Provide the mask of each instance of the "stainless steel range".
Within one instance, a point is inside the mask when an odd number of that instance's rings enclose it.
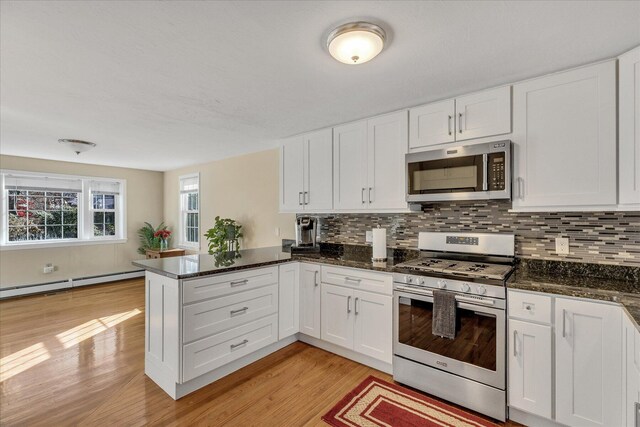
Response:
[[[506,319],[505,315],[506,281],[514,269],[514,236],[508,234],[454,233],[420,233],[418,246],[421,251],[420,257],[398,265],[394,274],[394,358],[393,362],[394,380],[477,411],[502,421],[506,420]],[[434,289],[453,294],[455,301],[455,338],[445,338],[432,333],[434,319]]]

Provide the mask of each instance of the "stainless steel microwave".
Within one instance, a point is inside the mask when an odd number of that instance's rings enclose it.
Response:
[[[423,203],[443,201],[466,200],[511,199],[511,141],[507,140],[406,154],[407,203]]]

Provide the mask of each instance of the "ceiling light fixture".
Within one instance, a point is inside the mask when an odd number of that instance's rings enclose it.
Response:
[[[366,22],[353,22],[336,27],[329,35],[327,42],[327,47],[331,55],[337,60],[345,64],[356,65],[364,63],[369,61],[378,55],[382,50],[384,46],[386,35],[383,29],[377,25]]]
[[[82,152],[88,151],[96,146],[96,144],[91,142],[81,140],[71,139],[59,139],[58,142],[67,146],[78,155]]]

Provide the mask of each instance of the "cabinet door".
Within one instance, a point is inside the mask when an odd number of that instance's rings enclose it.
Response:
[[[626,418],[626,426],[631,427],[637,426],[635,418],[640,416],[636,404],[640,403],[640,333],[629,317],[625,315],[625,334],[624,338],[625,342],[625,373],[623,377],[626,381],[625,388],[626,394],[624,414]]]
[[[354,350],[387,363],[392,363],[392,297],[360,291],[354,291],[354,312],[355,316],[354,327]]]
[[[405,185],[405,156],[408,144],[407,135],[408,118],[406,110],[396,113],[385,115],[368,120],[367,139],[368,173],[367,197],[369,209],[407,209]]]
[[[637,209],[640,205],[640,47],[639,47],[619,57],[619,183],[619,202],[623,208],[626,206]]]
[[[304,147],[305,151],[304,158],[304,209],[312,211],[323,210],[330,210],[333,206],[333,181],[332,164],[333,160],[332,155],[332,129],[330,128],[304,135]]]
[[[511,133],[511,86],[505,86],[457,98],[455,99],[456,118],[456,141],[466,140],[470,139]]]
[[[281,148],[280,157],[280,211],[300,211],[304,208],[302,202],[304,178],[303,170],[304,146],[302,137],[296,137],[286,140]]]
[[[299,267],[298,263],[290,263],[279,266],[279,276],[278,321],[279,341],[298,332],[299,332]]]
[[[556,421],[571,426],[589,427],[594,426],[615,426],[622,425],[622,356],[621,309],[617,306],[599,303],[557,298],[555,314],[556,372]]]
[[[362,121],[333,128],[333,151],[334,161],[333,165],[334,181],[334,209],[343,210],[361,210],[366,208],[365,189],[367,185],[367,136],[367,121]]]
[[[419,151],[422,149],[430,149],[432,146],[455,141],[455,101],[451,99],[409,109],[410,117],[409,146],[410,150]]]
[[[616,202],[616,61],[610,61],[528,81],[514,86],[514,130],[513,134],[514,150],[514,210],[529,207],[573,207],[614,206]]]
[[[354,322],[353,301],[353,291],[350,289],[332,285],[323,284],[321,286],[321,338],[326,341],[346,348],[353,349]]]
[[[552,415],[551,410],[552,382],[552,348],[551,327],[510,319],[508,330],[508,374],[509,406],[550,419]]]
[[[320,275],[320,265],[306,264],[302,263],[300,267],[300,332],[313,337],[320,339],[321,300],[320,287],[321,276]]]

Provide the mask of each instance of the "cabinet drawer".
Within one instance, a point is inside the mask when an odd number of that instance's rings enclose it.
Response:
[[[381,273],[375,273],[363,270],[339,267],[326,266],[322,266],[322,273],[321,275],[323,283],[338,285],[363,290],[389,295],[392,295],[392,276]]]
[[[183,347],[183,381],[188,381],[251,353],[277,341],[278,329],[278,314],[274,314],[207,338],[194,342]]]
[[[508,290],[508,316],[511,318],[516,318],[528,321],[533,321],[551,325],[551,297],[546,295],[524,292]]]
[[[189,342],[233,328],[273,313],[277,313],[278,307],[278,285],[270,285],[197,303],[184,307],[183,342]]]
[[[185,304],[221,296],[278,283],[278,266],[247,270],[234,273],[208,276],[203,278],[188,280],[183,281],[183,303]]]

